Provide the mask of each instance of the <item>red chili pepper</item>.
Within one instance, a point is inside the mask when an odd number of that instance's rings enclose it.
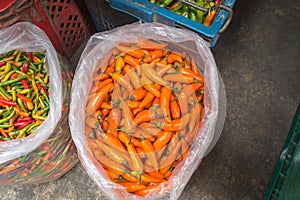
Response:
[[[44,87],[39,84],[36,84],[39,89],[44,91],[49,98],[49,93],[48,92]]]
[[[7,133],[3,132],[1,132],[2,135],[7,138],[8,137],[9,137]]]
[[[30,52],[26,52],[26,54],[30,60],[30,61],[34,62],[33,61],[32,53]]]
[[[23,118],[19,118],[18,117],[17,122],[25,122],[33,119],[30,117],[25,117]]]
[[[0,142],[5,142],[5,140],[1,140],[0,138]]]
[[[22,100],[25,108],[28,112],[28,109],[29,111],[28,106],[25,100]]]
[[[5,65],[6,65],[6,61],[2,61],[1,63],[0,61],[0,67],[1,67]]]
[[[0,99],[0,103],[8,106],[13,106],[17,105],[17,103],[9,100]]]
[[[21,82],[25,90],[26,89],[28,88],[28,84],[26,80],[24,79],[22,79]]]
[[[23,70],[22,70],[25,74],[27,72],[29,64],[27,63],[26,62],[23,66]]]
[[[35,120],[27,120],[29,121],[20,122],[16,122],[15,121],[14,126],[18,127],[17,130],[19,127],[20,126],[24,126],[25,124],[25,126],[33,122],[35,122]]]
[[[19,92],[16,96],[26,102],[24,102],[25,106],[27,101],[31,101],[32,100],[27,98],[27,97],[20,93]]]
[[[19,74],[15,73],[10,76],[10,80],[14,79],[18,77],[18,75]]]

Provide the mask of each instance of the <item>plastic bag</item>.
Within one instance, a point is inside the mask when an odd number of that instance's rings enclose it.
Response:
[[[65,173],[77,163],[76,151],[70,133],[68,123],[69,97],[71,86],[71,73],[61,57],[58,58],[56,52],[48,38],[43,31],[34,25],[26,22],[22,22],[5,29],[0,30],[0,35],[1,53],[16,49],[28,52],[45,52],[46,58],[45,63],[46,69],[50,79],[50,110],[46,119],[37,130],[27,137],[8,141],[0,143],[0,185],[20,183],[37,183],[44,182],[56,179]]]
[[[136,24],[129,25],[106,32],[96,34],[90,38],[83,52],[75,73],[71,95],[70,118],[70,126],[72,137],[78,150],[80,160],[89,175],[102,190],[110,199],[155,199],[164,197],[172,199],[177,199],[183,190],[185,186],[207,152],[215,136],[215,129],[218,117],[219,105],[219,80],[218,73],[215,62],[207,43],[197,35],[189,31],[170,27],[161,24],[153,23],[142,24],[137,22]],[[204,94],[204,102],[205,112],[203,118],[201,127],[193,141],[193,143],[186,157],[178,165],[169,179],[161,184],[153,191],[143,197],[128,193],[125,188],[116,183],[112,182],[108,177],[104,169],[97,161],[90,149],[85,134],[85,113],[88,100],[87,99],[92,85],[93,75],[98,73],[99,67],[108,62],[109,55],[113,54],[113,48],[120,44],[128,45],[127,44],[149,39],[152,40],[172,44],[177,51],[183,50],[192,58],[194,58],[197,65],[204,76],[205,81]]]

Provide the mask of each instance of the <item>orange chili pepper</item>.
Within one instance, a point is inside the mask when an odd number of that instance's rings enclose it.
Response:
[[[110,83],[112,83],[112,79],[105,79],[107,80],[99,81],[99,83],[91,89],[90,93],[94,93],[97,92],[102,89],[102,88]]]
[[[119,73],[120,74],[122,70],[125,65],[125,63],[122,57],[120,57],[122,56],[118,57],[116,61],[115,68],[116,73]]]
[[[100,141],[100,139],[104,142],[111,147],[116,149],[122,152],[125,152],[126,150],[122,144],[119,140],[118,137],[117,137],[111,133],[105,133],[97,132],[96,130],[97,137]],[[100,146],[100,143],[99,144]]]
[[[156,83],[164,86],[168,84],[162,77],[157,74],[153,68],[153,65],[149,64],[144,64],[141,66],[143,74],[152,81]]]
[[[107,157],[116,162],[124,165],[128,165],[129,164],[127,159],[126,158],[122,156],[120,152],[101,142],[99,141],[96,143],[98,144],[98,148],[99,148],[104,152]]]
[[[140,123],[151,121],[151,119],[155,119],[163,117],[163,110],[160,108],[153,109],[153,106],[152,109],[146,110],[144,110],[138,113],[134,119],[133,121],[137,124],[142,124]]]
[[[129,134],[127,134],[121,131],[119,131],[119,133],[118,137],[120,141],[125,141],[122,143],[126,143],[131,144],[131,143],[136,147],[142,148],[142,144],[141,144],[140,140],[139,140],[131,135],[129,137]]]
[[[113,180],[115,179],[119,179],[120,175],[110,170],[106,170],[106,172],[109,178]]]
[[[109,125],[108,121],[104,120],[101,124],[101,126],[104,132],[107,132],[109,127]]]
[[[143,41],[139,41],[136,45],[139,47],[143,49],[152,50],[159,49],[163,49],[169,45],[166,43],[159,43],[149,40],[141,40]]]
[[[160,98],[161,93],[159,89],[153,84],[146,84],[142,86],[144,87],[144,88],[156,97],[159,98]]]
[[[139,101],[143,99],[147,93],[148,92],[144,89],[142,88],[144,87],[139,87],[130,94],[129,99],[135,101]]]
[[[162,131],[159,137],[154,141],[153,146],[156,151],[160,150],[161,149],[169,142],[173,135],[171,131]]]
[[[163,78],[167,81],[175,82],[186,83],[191,83],[195,82],[195,78],[192,76],[183,74],[173,73],[171,74],[166,74]]]
[[[136,174],[139,178],[140,177],[143,171],[143,164],[141,159],[138,155],[136,150],[132,143],[130,144],[126,143],[127,150],[131,159],[132,165],[132,169],[134,173],[138,173]]]
[[[160,105],[160,98],[155,98],[152,103],[154,105]]]
[[[132,91],[133,89],[130,82],[126,77],[122,75],[117,73],[112,73],[114,74],[111,74],[112,79],[117,83],[124,87],[125,88],[129,91]]]
[[[117,134],[117,130],[119,126],[121,119],[121,111],[118,109],[115,108],[111,110],[109,114],[108,119],[110,130],[112,133],[112,134],[116,136]]]
[[[156,49],[152,51],[150,51],[150,54],[146,56],[143,60],[143,62],[148,63],[149,63],[158,58],[161,58],[163,53],[161,49]]]
[[[216,15],[217,11],[215,10],[210,10],[208,13],[206,18],[203,24],[203,25],[208,26],[210,26],[214,19]]]
[[[196,66],[196,64],[195,59],[192,59],[191,64],[191,69],[195,74],[199,74],[199,72]]]
[[[86,112],[91,113],[95,112],[100,106],[102,103],[104,99],[113,88],[113,84],[111,83],[102,88],[99,92],[95,93],[92,98],[89,102],[86,109]]]
[[[182,92],[178,95],[178,100],[181,111],[182,116],[183,115],[187,114],[189,110],[188,109],[188,100],[187,96],[188,97],[186,93]]]
[[[140,148],[136,148],[137,152],[139,155],[141,159],[145,159],[146,157],[146,155],[144,149]]]
[[[151,142],[147,139],[143,138],[141,138],[142,147],[144,150],[146,154],[148,159],[149,159],[151,163],[151,167],[152,165],[156,171],[160,168],[159,167],[158,161],[156,155],[154,151],[155,151],[153,146]]]
[[[183,60],[181,56],[177,54],[173,53],[172,53],[168,55],[167,58],[167,62],[170,63],[174,63],[175,61],[179,62],[183,62]]]
[[[106,119],[104,118],[109,114],[110,110],[111,109],[109,109],[103,108],[105,109],[101,109],[102,115],[102,119]]]
[[[102,108],[111,109],[112,109],[112,105],[111,104],[106,102],[107,101],[103,101],[100,107],[100,108],[104,109]]]
[[[179,154],[182,144],[181,146],[181,141],[179,141],[176,145],[175,147],[164,160],[160,162],[161,166],[168,166],[174,162],[177,158],[177,157],[181,156]],[[160,173],[165,174],[166,172],[167,171],[161,170],[160,169]]]
[[[177,119],[181,117],[180,110],[180,108],[176,100],[171,101],[173,100],[171,100],[170,105],[170,107],[172,119]]]
[[[140,66],[139,62],[137,61],[139,60],[137,60],[131,56],[129,55],[125,55],[124,58],[125,63],[126,63],[132,66],[137,68],[138,67]]]
[[[158,171],[150,170],[152,171],[148,171],[147,174],[152,177],[158,179],[164,179],[164,176],[160,173]]]
[[[117,49],[122,52],[136,58],[140,58],[144,56],[144,51],[133,45],[134,46],[127,47],[120,45],[116,46]]]
[[[147,186],[143,189],[135,192],[134,193],[134,194],[140,196],[144,196],[151,192],[152,191],[156,188],[158,187],[156,186],[149,186],[151,185]]]
[[[143,110],[145,109],[143,108],[138,107],[138,108],[133,109],[132,112],[134,116],[138,115],[136,114]]]
[[[122,114],[125,120],[125,126],[126,132],[133,132],[134,130],[134,124],[132,123],[133,121],[133,115],[127,103],[122,99],[120,99],[120,105],[122,110]]]
[[[142,85],[139,80],[139,78],[135,71],[134,70],[126,71],[125,69],[126,75],[127,76],[128,76],[134,88],[136,89],[142,86]]]
[[[95,118],[91,116],[88,116],[85,121],[86,124],[91,128],[98,128],[100,124],[99,125],[99,121]]]
[[[192,108],[191,114],[190,121],[188,125],[188,127],[190,131],[193,130],[197,122],[199,121],[201,113],[203,112],[203,109],[201,105],[197,103],[192,107]]]
[[[137,191],[145,189],[146,187],[145,185],[131,182],[122,182],[118,184],[122,185],[124,187],[126,188],[124,189],[128,190],[126,191],[131,193],[133,192],[137,192]]]
[[[93,81],[102,81],[109,78],[110,77],[109,74],[103,73],[102,73],[98,75],[93,77]]]
[[[195,80],[196,80],[203,83],[204,81],[204,79],[200,73],[199,74],[195,74],[192,70],[185,68],[181,68],[179,69],[179,73],[180,73],[184,75],[186,75],[193,76]]]
[[[177,131],[185,127],[188,123],[190,118],[190,114],[186,114],[180,119],[178,119],[172,120],[172,126],[171,124],[165,123],[162,127],[163,130],[170,131]]]
[[[133,101],[129,100],[128,103],[130,109],[138,108],[141,102],[139,101]]]
[[[99,162],[107,166],[111,166],[111,168],[112,168],[123,173],[125,173],[127,170],[123,165],[119,164],[119,163],[112,160],[103,154],[102,151],[97,149],[98,150],[93,151],[94,155]]]
[[[167,117],[166,121],[171,124],[172,124],[171,116],[170,111],[170,106],[171,90],[167,87],[163,87],[161,90],[161,99],[160,99],[162,110],[163,108],[163,112],[167,115]]]
[[[155,96],[149,92],[148,92],[142,101],[139,107],[142,108],[146,107],[146,106],[152,102]]]

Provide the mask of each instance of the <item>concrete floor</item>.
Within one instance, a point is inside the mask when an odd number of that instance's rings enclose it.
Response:
[[[221,37],[213,51],[219,69],[223,78],[227,92],[227,116],[223,132],[216,146],[204,160],[189,182],[179,199],[232,200],[243,200],[262,199],[267,187],[291,124],[297,106],[300,100],[300,48],[299,41],[300,29],[299,25],[300,17],[300,5],[298,1],[284,0],[275,1],[267,0],[254,0],[250,1],[238,1],[234,9],[234,18],[230,26]],[[101,192],[85,173],[80,164],[79,164],[59,180],[39,185],[11,186],[0,190],[0,199],[17,199],[28,200],[41,199],[45,200],[50,199],[64,200],[69,199],[106,199]]]

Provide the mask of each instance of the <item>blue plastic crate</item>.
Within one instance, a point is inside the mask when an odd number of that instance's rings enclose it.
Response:
[[[226,24],[227,20],[230,20],[229,13],[227,10],[222,9],[219,11],[212,24],[208,27],[198,22],[192,20],[183,16],[177,14],[167,9],[158,6],[152,3],[147,0],[109,0],[111,7],[115,9],[129,14],[145,22],[158,22],[166,24],[170,26],[175,26],[187,28],[194,31],[199,34],[205,39],[209,41],[211,46],[214,46],[224,28],[222,27]],[[230,10],[232,9],[236,1],[237,0],[225,0],[223,4],[225,6]]]

